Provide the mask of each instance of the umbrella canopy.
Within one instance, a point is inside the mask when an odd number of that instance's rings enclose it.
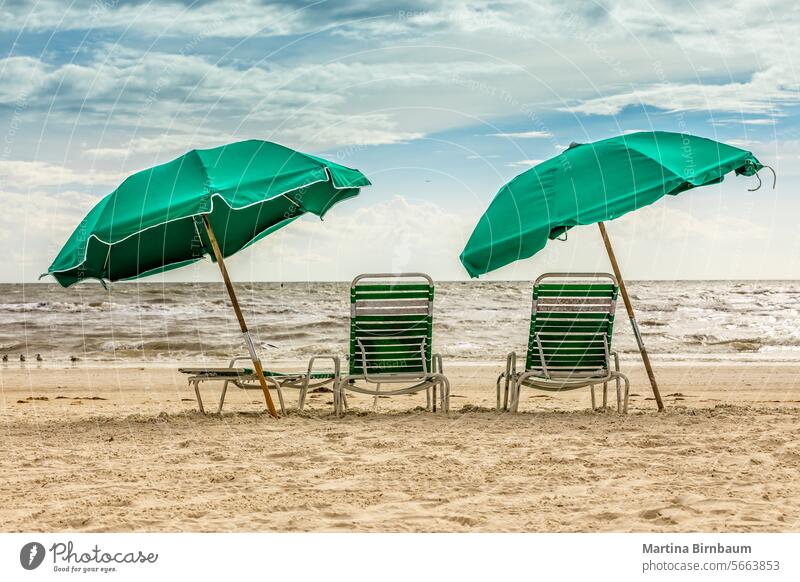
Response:
[[[519,175],[501,188],[477,224],[460,257],[462,263],[471,276],[475,277],[534,254],[543,248],[549,239],[557,238],[575,225],[586,225],[613,219],[654,202],[665,195],[676,195],[689,189],[719,182],[730,172],[751,176],[763,167],[751,152],[711,140],[686,134],[663,132],[639,132],[587,144],[574,144],[561,154]]]
[[[202,217],[206,215],[215,233],[223,256],[227,257],[291,222],[307,211],[321,217],[337,202],[357,195],[360,187],[371,184],[361,172],[266,141],[250,140],[205,150],[193,150],[170,162],[134,174],[98,203],[77,227],[47,271],[64,287],[88,278],[113,281],[140,277],[177,268],[195,262],[208,253],[215,259]]]
[[[358,171],[269,142],[250,140],[205,150],[193,150],[170,162],[132,175],[94,207],[78,226],[47,271],[65,288],[86,278],[112,281],[140,277],[177,268],[194,262],[209,254],[219,267],[271,415],[277,417],[260,360],[251,337],[223,259],[282,227],[308,211],[321,217],[337,202],[357,195],[360,187],[370,185],[369,180]]]

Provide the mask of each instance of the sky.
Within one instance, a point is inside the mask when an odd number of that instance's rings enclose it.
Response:
[[[175,158],[186,151],[251,138],[270,140],[362,170],[374,183],[356,198],[338,205],[323,220],[306,216],[227,261],[234,279],[286,281],[348,280],[360,272],[425,271],[440,281],[469,278],[457,259],[475,223],[504,182],[570,145],[640,130],[682,131],[712,138],[750,151],[778,172],[775,190],[767,173],[759,191],[753,178],[729,176],[723,183],[672,197],[607,224],[624,274],[631,279],[792,279],[800,276],[800,77],[800,6],[794,1],[671,2],[471,0],[225,2],[210,0],[159,2],[117,0],[0,2],[0,246],[0,282],[35,282],[88,210],[131,173]],[[573,228],[566,242],[552,241],[540,254],[485,275],[485,279],[531,279],[546,271],[611,270],[596,226]],[[217,269],[207,261],[150,280],[219,280]]]

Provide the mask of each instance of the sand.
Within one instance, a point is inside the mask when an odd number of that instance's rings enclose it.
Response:
[[[669,411],[656,414],[642,370],[630,367],[634,395],[630,415],[589,411],[588,390],[550,396],[530,391],[522,397],[523,414],[499,414],[492,410],[498,364],[448,367],[453,383],[452,412],[447,416],[420,411],[424,395],[379,399],[377,413],[369,396],[350,398],[357,411],[340,420],[331,415],[331,394],[313,394],[307,411],[276,421],[264,415],[259,392],[231,390],[223,417],[200,415],[184,378],[169,367],[21,367],[16,363],[0,368],[0,475],[0,522],[4,531],[733,531],[800,531],[800,366],[730,365],[659,365],[657,369]],[[202,391],[212,406],[219,388],[208,384]]]

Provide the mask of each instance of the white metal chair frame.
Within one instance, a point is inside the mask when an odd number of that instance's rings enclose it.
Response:
[[[340,357],[330,355],[315,355],[310,358],[306,373],[281,373],[277,375],[271,375],[268,370],[265,374],[265,379],[277,393],[281,412],[285,416],[286,408],[282,388],[299,389],[298,410],[303,410],[308,392],[329,383],[336,387],[340,374]],[[221,415],[229,383],[244,390],[261,390],[261,386],[255,373],[245,368],[235,368],[234,364],[240,361],[251,361],[250,356],[239,356],[231,359],[227,369],[218,370],[210,369],[204,372],[200,369],[189,377],[188,382],[193,387],[200,412],[205,413],[204,407],[200,393],[199,384],[205,381],[224,380],[218,406],[217,413]],[[330,360],[334,366],[333,377],[314,378],[314,365],[317,360]]]
[[[346,390],[377,397],[408,394],[412,394],[425,390],[427,402],[426,407],[436,412],[437,387],[439,390],[441,408],[444,413],[449,412],[450,382],[444,374],[441,355],[435,353],[431,355],[431,370],[428,370],[426,337],[422,339],[420,346],[423,371],[419,372],[405,373],[391,373],[375,374],[368,371],[366,351],[362,342],[357,337],[358,355],[362,362],[363,374],[347,374],[340,377],[334,389],[334,410],[337,415],[342,415],[348,407],[346,397]],[[370,279],[380,280],[404,278],[423,278],[431,288],[434,284],[431,277],[422,273],[379,273],[375,274],[360,274],[352,280],[350,288],[354,289],[361,280]],[[413,385],[389,390],[381,390],[382,384],[405,383],[413,382]],[[351,304],[351,320],[355,319],[359,309],[356,304]],[[428,314],[432,316],[433,302],[428,300]],[[356,381],[362,381],[375,387],[357,385]],[[402,308],[393,311],[397,315]]]
[[[614,380],[616,387],[617,409],[619,413],[627,413],[629,400],[630,384],[627,376],[620,371],[618,353],[609,351],[608,334],[603,339],[605,354],[605,365],[601,368],[588,371],[574,371],[564,372],[548,370],[542,349],[540,337],[535,333],[535,340],[541,366],[525,370],[521,372],[517,370],[517,355],[515,351],[508,354],[505,371],[498,376],[496,383],[497,400],[496,405],[498,410],[518,411],[521,390],[523,386],[548,391],[570,390],[590,386],[592,409],[596,411],[595,385],[603,384],[603,409],[607,404],[608,383]],[[616,277],[607,273],[546,273],[537,278],[534,284],[534,288],[545,278],[608,278],[617,286]],[[531,320],[537,316],[538,302],[533,300]],[[609,314],[613,317],[616,305],[615,299],[609,306]],[[620,382],[624,383],[624,397]],[[579,332],[572,335],[586,335]],[[614,365],[612,369],[611,362],[612,357]]]

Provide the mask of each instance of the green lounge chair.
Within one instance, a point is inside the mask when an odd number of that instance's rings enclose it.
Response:
[[[436,410],[436,390],[440,389],[441,408],[446,413],[449,409],[449,381],[443,373],[441,355],[431,353],[434,288],[432,279],[427,275],[419,273],[398,274],[365,274],[357,276],[352,282],[350,290],[351,314],[349,356],[349,373],[339,379],[334,392],[334,407],[337,415],[341,415],[347,407],[346,390],[376,397],[426,392],[428,409]],[[385,384],[412,384],[407,386],[385,390],[380,389]]]
[[[603,408],[607,403],[608,382],[613,380],[616,384],[618,412],[628,412],[629,380],[619,369],[619,356],[610,349],[618,287],[614,275],[602,273],[548,273],[539,277],[534,284],[531,323],[524,371],[516,371],[517,355],[513,352],[508,355],[506,369],[497,379],[497,409],[517,412],[522,388],[529,387],[547,391],[569,390],[590,386],[592,409],[596,408],[594,386],[603,383]],[[624,403],[620,382],[624,382]]]
[[[288,388],[299,389],[298,409],[303,410],[307,394],[310,389],[316,389],[329,383],[335,386],[340,375],[340,359],[335,356],[326,356],[318,355],[310,358],[306,373],[285,373],[268,370],[264,370],[265,379],[277,393],[282,414],[286,414],[286,410],[282,388]],[[189,375],[189,383],[194,389],[199,409],[201,413],[205,412],[199,388],[200,383],[206,381],[222,381],[223,385],[218,407],[217,414],[221,414],[229,383],[241,389],[252,390],[262,390],[261,386],[253,368],[237,368],[233,365],[240,361],[251,361],[250,355],[231,359],[227,368],[180,368],[180,372]],[[313,372],[314,366],[317,360],[332,360],[334,368],[333,372]]]

